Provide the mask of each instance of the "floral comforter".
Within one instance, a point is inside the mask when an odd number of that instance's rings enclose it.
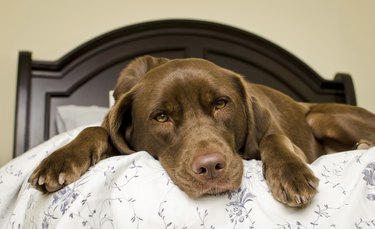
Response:
[[[301,209],[288,208],[274,200],[270,193],[262,174],[262,166],[260,161],[244,161],[244,173],[242,185],[238,190],[229,194],[192,199],[187,196],[175,186],[159,163],[146,152],[139,152],[129,156],[117,156],[102,161],[93,167],[76,182],[53,194],[45,195],[32,188],[27,180],[33,170],[42,159],[57,148],[65,144],[77,135],[80,129],[76,129],[53,138],[11,161],[0,169],[0,228],[148,228],[204,228],[208,229],[233,228],[375,228],[375,148],[341,153],[321,157],[310,166],[320,179],[319,193],[308,207]]]

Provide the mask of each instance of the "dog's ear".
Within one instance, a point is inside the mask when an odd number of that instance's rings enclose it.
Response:
[[[116,102],[120,97],[121,95],[125,93],[130,91],[145,74],[152,69],[156,67],[169,61],[169,59],[163,58],[158,58],[147,55],[137,58],[129,63],[127,67],[121,72],[114,90],[114,94],[113,95]]]
[[[244,117],[236,117],[237,122],[235,130],[237,142],[235,146],[244,159],[260,159],[259,148],[259,144],[264,135],[266,134],[269,128],[271,119],[269,112],[264,108],[259,100],[254,96],[258,93],[255,92],[256,88],[254,88],[246,82],[243,76],[234,73],[230,71],[229,75],[233,75],[230,77],[232,85],[239,97],[243,106],[243,111],[238,111],[238,115],[244,114]]]
[[[256,96],[254,96],[258,93],[251,93],[256,89],[246,84],[245,79],[241,75],[237,75],[237,77],[234,77],[235,81],[235,87],[237,91],[241,96],[245,111],[246,118],[246,124],[242,125],[243,129],[240,127],[239,129],[244,132],[242,135],[244,139],[241,146],[240,152],[245,159],[260,159],[259,145],[262,138],[265,136],[269,129],[271,121],[271,116],[269,112],[264,107]],[[238,134],[239,137],[242,134]]]
[[[133,94],[132,90],[127,93],[123,94],[116,102],[107,115],[102,125],[108,132],[110,137],[111,142],[118,151],[123,154],[130,154],[134,152],[131,146],[130,141],[130,137],[132,133],[132,127],[133,129],[131,112],[133,98]]]
[[[136,86],[139,80],[150,70],[168,61],[168,59],[162,58],[157,58],[150,56],[143,56],[132,61],[121,73],[114,91],[115,104],[110,110],[105,119],[102,125],[108,132],[110,136],[110,140],[119,152],[125,154],[130,154],[134,152],[131,145],[130,140],[133,132],[132,115],[132,103],[137,90]]]
[[[271,120],[271,116],[269,112],[264,108],[259,100],[254,96],[248,95],[248,103],[247,101],[248,109],[248,131],[244,148],[244,157],[248,159],[260,159],[259,145],[261,140],[266,134],[270,128]]]

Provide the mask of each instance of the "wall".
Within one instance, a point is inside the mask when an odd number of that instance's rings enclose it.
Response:
[[[238,27],[262,36],[283,47],[303,60],[324,77],[331,79],[337,71],[353,74],[359,105],[375,112],[373,85],[375,85],[375,25],[375,1],[371,0],[356,1],[352,0],[266,0],[238,0],[228,1],[206,0],[191,0],[187,1],[169,0],[150,1],[142,0],[133,1],[125,0],[98,1],[100,0],[61,1],[35,0],[0,0],[0,105],[1,109],[0,118],[0,166],[11,159],[15,110],[17,56],[19,50],[28,50],[33,52],[33,57],[40,60],[52,60],[57,59],[80,44],[98,35],[120,27],[135,23],[153,20],[179,18],[208,20]]]

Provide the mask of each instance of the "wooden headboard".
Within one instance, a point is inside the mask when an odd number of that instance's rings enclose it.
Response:
[[[93,39],[83,44],[56,61],[45,61],[33,60],[31,52],[21,51],[19,55],[17,94],[17,102],[14,143],[14,156],[18,156],[31,147],[41,143],[56,134],[56,108],[61,105],[73,104],[78,105],[91,105],[108,106],[108,91],[114,87],[118,74],[127,63],[135,57],[147,54],[160,57],[175,58],[198,57],[207,59],[215,63],[244,75],[249,81],[268,85],[285,93],[299,101],[314,102],[336,102],[356,105],[356,100],[351,77],[346,74],[337,74],[333,80],[325,80],[303,62],[282,48],[258,36],[242,30],[224,25],[210,22],[187,20],[164,20],[138,24],[115,30]]]

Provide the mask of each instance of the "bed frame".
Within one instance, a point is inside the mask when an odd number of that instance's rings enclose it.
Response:
[[[16,114],[14,144],[14,158],[30,148],[56,135],[56,108],[61,105],[73,104],[78,105],[89,105],[108,106],[108,91],[114,87],[118,74],[127,63],[135,57],[147,54],[163,57],[172,58],[198,57],[207,59],[227,68],[244,75],[249,81],[268,85],[289,95],[298,101],[315,102],[336,102],[356,105],[356,100],[353,85],[350,75],[337,73],[333,80],[325,80],[303,62],[282,48],[258,36],[242,30],[224,25],[210,22],[187,20],[164,20],[138,24],[118,29],[95,38],[83,44],[56,61],[43,61],[33,60],[31,52],[21,51],[19,55]]]

